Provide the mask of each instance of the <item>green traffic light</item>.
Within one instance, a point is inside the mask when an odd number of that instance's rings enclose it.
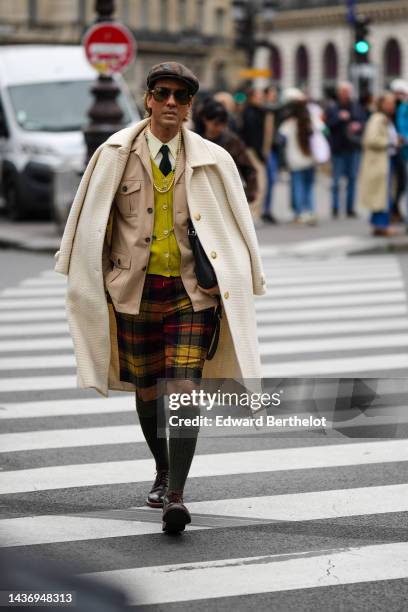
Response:
[[[356,42],[355,47],[356,52],[360,54],[364,54],[368,53],[370,47],[368,42],[364,40],[363,40]]]

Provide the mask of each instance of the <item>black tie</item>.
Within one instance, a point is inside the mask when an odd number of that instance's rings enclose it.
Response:
[[[163,175],[166,176],[171,172],[172,168],[172,166],[169,157],[169,147],[166,145],[162,145],[161,149],[160,147],[160,151],[162,154],[162,159],[160,163],[159,168]]]

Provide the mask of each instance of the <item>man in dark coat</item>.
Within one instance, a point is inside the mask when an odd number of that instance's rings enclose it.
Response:
[[[199,114],[199,119],[203,127],[203,131],[202,136],[221,146],[229,152],[236,164],[242,180],[246,196],[249,203],[255,200],[257,193],[257,172],[248,155],[244,144],[240,138],[228,128],[228,113],[223,105],[219,102],[210,99],[205,102],[202,107]]]
[[[332,187],[332,215],[337,218],[340,205],[339,195],[340,181],[343,176],[347,179],[346,209],[348,217],[355,217],[354,205],[356,182],[360,157],[361,141],[365,118],[364,111],[360,104],[352,99],[353,89],[352,83],[344,82],[339,84],[337,102],[330,104],[326,111],[326,123],[330,131],[330,140],[332,155],[333,180]]]

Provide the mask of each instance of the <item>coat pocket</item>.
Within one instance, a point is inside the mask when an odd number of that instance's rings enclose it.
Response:
[[[112,251],[110,255],[110,259],[113,264],[113,268],[108,273],[106,279],[106,285],[110,284],[117,278],[118,278],[122,271],[130,268],[131,264],[131,256],[118,251]]]
[[[132,180],[122,181],[116,194],[115,203],[120,212],[124,217],[137,216],[140,208],[140,203],[142,195],[142,182],[139,180]]]

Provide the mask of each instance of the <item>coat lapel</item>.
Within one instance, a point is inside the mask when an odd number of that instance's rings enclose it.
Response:
[[[217,163],[214,155],[207,145],[207,141],[184,126],[182,127],[186,159],[186,164],[192,168],[205,165],[212,165]]]
[[[134,144],[130,150],[130,154],[134,153],[139,156],[140,160],[146,171],[152,185],[153,183],[153,177],[151,165],[151,160],[150,153],[146,139],[143,130],[137,137]]]

